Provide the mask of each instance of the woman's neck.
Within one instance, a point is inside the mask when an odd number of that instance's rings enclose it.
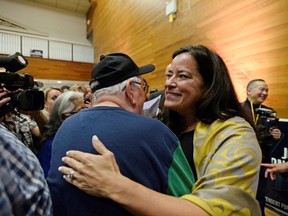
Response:
[[[184,118],[186,126],[186,127],[183,132],[187,132],[192,131],[194,130],[197,122],[197,118],[195,117],[191,117],[191,116],[188,118]]]

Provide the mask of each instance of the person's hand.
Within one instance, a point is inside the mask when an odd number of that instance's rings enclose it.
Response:
[[[288,172],[288,162],[284,163],[274,164],[270,164],[262,163],[261,166],[263,166],[267,168],[265,172],[265,178],[269,178],[267,177],[270,176],[271,180],[275,180],[276,179],[276,175],[277,173],[281,173]]]
[[[8,92],[3,90],[4,89],[0,89],[0,108],[2,106],[11,100],[11,98],[9,97],[4,97],[8,95]]]
[[[11,100],[11,97],[9,97],[6,95],[16,94],[22,91],[23,91],[23,89],[19,89],[12,91],[5,89],[1,88],[0,91],[0,107],[2,106]]]
[[[98,140],[97,136],[93,136],[92,141],[95,150],[100,154],[98,155],[76,151],[72,150],[67,152],[67,156],[66,156],[61,160],[70,167],[63,166],[59,167],[59,171],[64,174],[64,179],[68,182],[79,188],[81,190],[91,195],[102,197],[108,197],[110,193],[115,192],[118,190],[115,184],[118,178],[124,177],[121,174],[113,153],[106,148],[101,141]]]
[[[9,98],[8,96],[7,98],[8,92],[3,90],[4,89],[0,89],[0,110],[1,112],[1,107],[11,100],[10,96]],[[3,120],[4,122],[5,117],[4,113],[5,115],[5,113],[0,112],[1,113],[0,118],[0,124]]]
[[[281,131],[277,128],[270,128],[270,130],[269,130],[271,135],[272,135],[275,140],[279,140],[281,137]]]

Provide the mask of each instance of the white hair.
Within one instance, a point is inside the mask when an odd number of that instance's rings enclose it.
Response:
[[[100,97],[104,95],[116,95],[124,91],[126,85],[129,80],[137,82],[141,82],[141,78],[137,76],[135,76],[133,77],[128,79],[112,86],[111,86],[97,90],[93,93],[93,99],[91,100],[95,101]],[[91,84],[91,88],[93,89],[93,81]]]

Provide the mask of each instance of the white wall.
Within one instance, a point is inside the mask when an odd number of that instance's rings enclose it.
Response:
[[[50,39],[85,45],[93,45],[90,41],[86,39],[86,16],[77,13],[67,12],[63,10],[58,9],[47,6],[39,6],[31,2],[23,4],[21,0],[0,0],[0,16],[7,18],[11,21],[14,21],[18,23],[36,30],[47,34],[49,39]]]

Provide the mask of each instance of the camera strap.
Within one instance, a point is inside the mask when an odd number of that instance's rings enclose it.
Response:
[[[256,119],[255,117],[255,113],[253,105],[253,104],[250,100],[250,104],[252,115],[253,121],[255,126],[256,126],[259,116],[259,114],[256,115]],[[259,107],[260,109],[261,107],[261,103]]]

